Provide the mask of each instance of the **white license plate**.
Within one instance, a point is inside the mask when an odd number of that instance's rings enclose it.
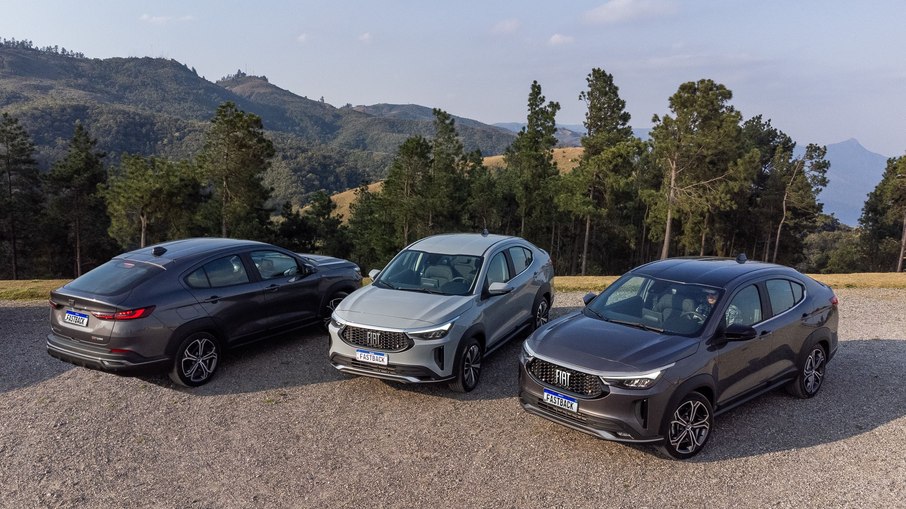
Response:
[[[375,364],[384,365],[384,366],[388,365],[388,355],[384,353],[379,352],[375,352],[364,350],[356,350],[356,359],[360,361]]]
[[[543,401],[548,404],[573,412],[578,412],[578,403],[576,399],[545,388],[543,396]]]
[[[89,318],[87,314],[78,313],[73,311],[66,311],[62,321],[83,327],[87,327]]]

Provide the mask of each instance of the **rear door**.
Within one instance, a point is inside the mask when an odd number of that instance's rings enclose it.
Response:
[[[249,256],[263,283],[268,313],[268,331],[273,332],[289,329],[317,321],[320,303],[319,282],[320,278],[313,270],[295,257],[279,250],[260,250],[251,252]]]
[[[764,325],[772,330],[771,349],[767,357],[766,377],[775,378],[795,371],[797,358],[804,341],[814,329],[807,326],[802,320],[809,316],[804,307],[804,285],[792,279],[777,277],[764,282],[773,316]]]
[[[218,257],[193,269],[185,276],[184,281],[195,298],[208,314],[218,325],[228,344],[235,344],[255,339],[266,331],[269,317],[263,282],[254,280],[241,255],[236,253]]]

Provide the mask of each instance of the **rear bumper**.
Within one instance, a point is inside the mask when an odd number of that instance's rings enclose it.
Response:
[[[155,358],[147,358],[135,353],[111,353],[109,349],[94,345],[85,344],[53,334],[48,334],[46,343],[48,354],[60,360],[84,367],[125,375],[157,373],[168,370],[173,360],[167,357]]]

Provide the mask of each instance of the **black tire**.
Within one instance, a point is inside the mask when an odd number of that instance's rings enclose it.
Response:
[[[545,324],[549,321],[550,309],[551,309],[548,297],[542,294],[537,296],[533,305],[530,331],[536,330]]]
[[[336,307],[343,299],[349,295],[348,292],[342,291],[338,291],[331,295],[327,300],[324,307],[321,312],[322,326],[324,330],[326,330],[330,322],[332,314]]]
[[[457,353],[453,368],[455,377],[449,386],[453,391],[463,393],[472,391],[478,384],[480,377],[483,352],[479,342],[476,338],[472,337],[463,341]]]
[[[169,374],[170,378],[176,383],[188,387],[197,387],[205,384],[213,377],[219,364],[221,349],[217,338],[208,332],[199,332],[190,335],[182,342],[177,350],[172,368]]]
[[[685,396],[665,414],[661,429],[665,440],[659,447],[666,456],[676,459],[683,460],[693,457],[702,450],[710,437],[713,426],[713,409],[709,399],[697,392],[691,392]]]
[[[825,350],[821,344],[816,343],[808,349],[808,355],[803,359],[799,368],[799,372],[796,379],[786,386],[787,391],[794,396],[804,399],[812,398],[817,394],[823,384],[827,362],[827,356]]]

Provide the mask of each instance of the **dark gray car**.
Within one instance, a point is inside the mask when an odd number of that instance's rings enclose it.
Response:
[[[62,360],[92,368],[123,374],[168,371],[175,382],[188,386],[198,386],[210,380],[217,368],[223,350],[313,324],[325,324],[336,305],[347,295],[361,286],[361,275],[357,266],[349,261],[324,256],[302,255],[265,243],[230,239],[201,238],[174,241],[122,254],[51,293],[50,333],[47,339],[47,353]]]
[[[521,355],[520,402],[529,412],[601,438],[623,442],[656,443],[671,457],[685,459],[698,453],[711,435],[714,416],[783,385],[794,395],[810,399],[821,387],[827,363],[837,351],[837,299],[830,288],[796,271],[779,265],[718,258],[679,258],[650,263],[630,271],[598,296],[586,296],[586,308],[548,323],[525,341]]]

